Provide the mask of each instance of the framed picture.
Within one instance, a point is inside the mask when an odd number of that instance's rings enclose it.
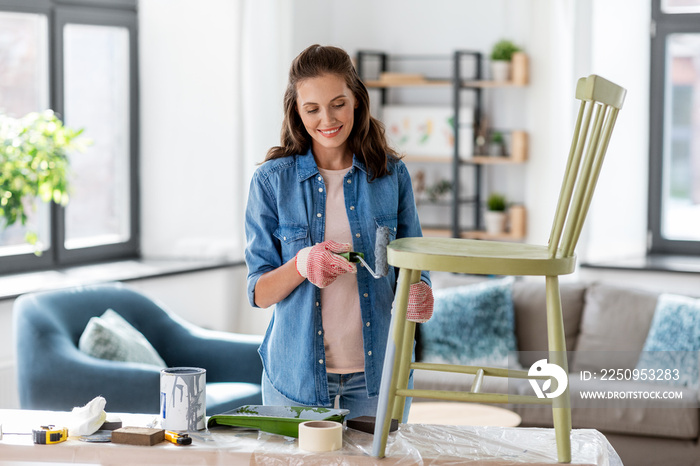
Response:
[[[392,147],[401,153],[409,156],[438,157],[451,157],[454,153],[455,136],[454,127],[454,110],[448,106],[420,106],[390,105],[383,107],[381,119],[385,125],[387,137]],[[465,107],[460,110],[460,124],[459,135],[460,157],[465,158],[470,157],[473,152],[473,109]]]

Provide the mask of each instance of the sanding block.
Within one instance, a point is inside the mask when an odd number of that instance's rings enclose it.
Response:
[[[111,418],[113,417],[108,416],[104,423],[102,425],[99,429],[100,430],[108,430],[112,431],[120,428],[123,427],[122,422],[118,417]]]
[[[347,427],[367,433],[374,434],[375,429],[376,419],[374,416],[361,416],[356,418],[350,419],[346,421]],[[390,432],[396,431],[398,428],[398,419],[392,419],[390,426]]]
[[[156,428],[132,427],[123,427],[113,431],[111,438],[112,443],[151,446],[164,441],[165,439],[164,430]]]

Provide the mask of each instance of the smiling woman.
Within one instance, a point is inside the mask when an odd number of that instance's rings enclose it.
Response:
[[[312,139],[312,150],[317,160],[319,168],[337,170],[349,167],[352,163],[352,154],[349,150],[347,140],[353,128],[354,120],[354,112],[358,105],[357,101],[342,77],[334,74],[327,74],[316,77],[306,79],[300,82],[297,88],[298,96],[298,111],[305,128]]]
[[[251,182],[246,215],[248,298],[252,306],[267,307],[275,304],[274,315],[260,350],[264,366],[263,401],[266,405],[319,406],[333,408],[337,397],[338,407],[350,410],[349,418],[375,414],[396,280],[394,269],[378,278],[341,254],[360,251],[368,263],[376,262],[379,228],[392,238],[422,235],[408,171],[385,140],[383,126],[369,114],[369,96],[345,50],[314,45],[304,50],[293,62],[284,99],[285,117],[280,145],[269,150],[265,161],[256,171]],[[409,314],[422,321],[431,317],[433,298],[426,272],[411,287]]]

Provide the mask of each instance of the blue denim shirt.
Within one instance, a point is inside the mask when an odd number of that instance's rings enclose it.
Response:
[[[306,154],[267,161],[257,169],[252,178],[246,212],[245,230],[247,241],[245,256],[248,268],[247,291],[250,304],[255,306],[254,291],[259,277],[293,259],[299,250],[324,241],[326,194],[324,182],[311,151]],[[330,405],[326,373],[320,289],[306,280],[277,304],[259,352],[267,375],[274,387],[286,397],[305,405]],[[408,171],[402,161],[389,164],[391,174],[369,182],[365,165],[354,157],[353,166],[344,178],[344,199],[353,239],[353,250],[363,252],[365,260],[372,266],[375,262],[374,251],[377,227],[389,226],[392,238],[422,235]],[[396,284],[396,271],[391,266],[387,276],[376,280],[362,267],[358,267],[357,278],[363,328],[363,339],[368,397],[378,394]],[[430,284],[428,273],[423,271],[423,280]]]

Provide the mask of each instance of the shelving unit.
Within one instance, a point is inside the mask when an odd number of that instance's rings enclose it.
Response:
[[[463,92],[471,92],[473,97],[472,134],[476,138],[483,115],[483,91],[492,89],[522,87],[525,83],[503,82],[496,82],[483,79],[482,64],[482,53],[473,51],[458,50],[451,55],[390,55],[384,52],[370,51],[358,51],[356,62],[357,71],[367,88],[380,90],[382,106],[388,103],[388,90],[394,88],[443,88],[451,90],[453,130],[454,143],[452,156],[425,156],[406,154],[405,162],[414,162],[445,164],[450,166],[452,186],[449,224],[439,228],[424,226],[424,234],[431,236],[447,236],[482,239],[513,240],[521,240],[524,236],[524,226],[518,231],[513,231],[500,235],[490,235],[482,231],[483,189],[483,171],[488,166],[525,163],[527,156],[527,134],[518,131],[518,152],[506,157],[477,154],[467,157],[461,156],[460,128],[466,127],[460,123],[461,96]],[[428,78],[421,74],[398,73],[391,71],[390,62],[412,62],[438,61],[451,64],[451,77]],[[467,196],[460,192],[461,167],[466,165],[472,168],[472,185]],[[460,206],[471,203],[474,207],[471,228],[463,228],[460,217]],[[368,67],[373,64],[376,69],[375,76],[369,76]],[[467,76],[463,76],[465,65],[471,65],[471,73]]]

